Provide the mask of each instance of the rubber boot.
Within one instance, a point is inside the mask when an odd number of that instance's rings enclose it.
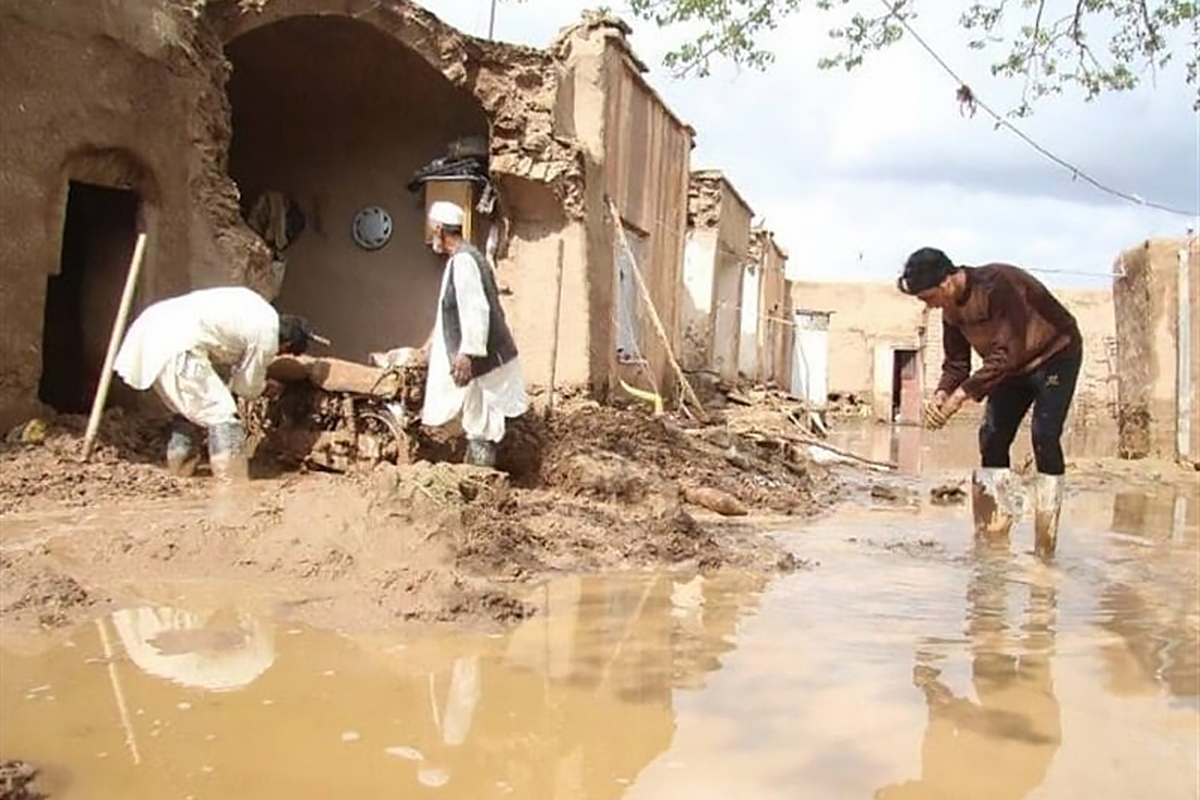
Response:
[[[972,484],[972,508],[976,537],[999,538],[1007,537],[1011,530],[1014,520],[1013,506],[1010,498],[1011,474],[1009,468],[990,468],[985,467],[974,470]]]
[[[1041,557],[1049,557],[1055,555],[1061,506],[1063,495],[1063,476],[1038,474],[1035,479],[1034,504],[1035,554]]]
[[[195,451],[194,427],[187,419],[179,415],[174,415],[171,420],[169,436],[166,451],[166,458],[167,468],[170,473],[178,477],[190,477],[194,474],[200,455]]]
[[[465,462],[469,465],[493,468],[496,462],[496,447],[494,443],[483,439],[476,439],[468,438]]]
[[[236,482],[248,479],[248,459],[245,453],[245,432],[241,422],[236,420],[215,425],[208,429],[208,445],[210,465],[214,477],[223,482]]]

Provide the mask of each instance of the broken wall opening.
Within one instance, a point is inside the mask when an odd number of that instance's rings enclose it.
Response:
[[[714,279],[713,342],[713,361],[721,378],[731,383],[737,379],[740,342],[741,308],[741,299],[744,265],[736,254],[723,250],[718,253]]]
[[[37,398],[60,413],[83,413],[89,410],[103,365],[108,341],[123,289],[126,271],[137,237],[140,200],[137,192],[70,180],[67,195],[59,271],[48,278],[42,332],[42,368]],[[110,404],[121,399],[119,390],[111,396]]]
[[[921,394],[918,349],[895,349],[893,353],[891,401],[891,419],[896,422],[908,424],[919,424],[921,420],[922,399]]]
[[[305,216],[305,229],[286,250],[286,273],[276,305],[282,310],[306,315],[317,329],[333,341],[332,354],[362,362],[370,351],[423,342],[431,328],[443,261],[425,246],[425,209],[422,194],[405,188],[416,171],[444,153],[450,141],[488,134],[488,120],[475,97],[457,87],[416,52],[367,23],[339,17],[298,16],[262,26],[233,39],[225,49],[234,71],[228,89],[233,112],[233,134],[229,170],[242,192],[243,214],[266,191],[281,191]],[[390,238],[378,249],[365,249],[354,242],[354,215],[367,206],[381,207],[391,219]]]

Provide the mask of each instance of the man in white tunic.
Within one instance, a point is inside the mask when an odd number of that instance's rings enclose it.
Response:
[[[430,205],[428,218],[432,233],[431,248],[448,257],[442,280],[433,332],[427,345],[429,365],[422,421],[429,426],[442,426],[461,414],[461,425],[467,437],[467,463],[483,466],[495,466],[496,446],[505,436],[506,418],[521,416],[530,406],[515,344],[506,322],[492,270],[478,248],[463,239],[464,209],[450,202],[438,201]]]
[[[306,320],[290,315],[280,315],[263,297],[245,286],[204,289],[157,302],[146,308],[130,326],[114,363],[116,373],[132,388],[143,391],[152,387],[174,414],[167,450],[168,469],[177,474],[189,476],[196,466],[193,451],[193,424],[207,429],[210,463],[214,476],[223,479],[244,477],[246,466],[244,451],[245,433],[233,394],[252,399],[265,391],[267,366],[277,353],[303,354],[312,335]],[[218,375],[217,367],[229,368],[229,385]]]

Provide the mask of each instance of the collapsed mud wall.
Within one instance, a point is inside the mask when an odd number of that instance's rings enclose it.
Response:
[[[750,233],[753,212],[723,174],[715,170],[699,170],[691,173],[688,190],[688,235],[684,279],[689,290],[684,300],[700,297],[702,302],[685,303],[681,316],[684,356],[695,368],[711,369],[728,381],[736,380],[740,335],[740,314],[744,267],[750,260]]]
[[[1186,346],[1190,349],[1190,386],[1182,387],[1191,397],[1189,457],[1200,458],[1200,348],[1200,316],[1196,313],[1200,298],[1200,238],[1148,240],[1119,254],[1114,267],[1113,297],[1115,306],[1117,351],[1119,455],[1127,458],[1170,457],[1176,454],[1178,423],[1178,354],[1184,345],[1178,333],[1180,250],[1185,252],[1189,261],[1191,322]]]
[[[720,225],[722,201],[722,182],[719,175],[692,171],[689,181],[687,201],[687,224],[683,276],[683,306],[681,310],[681,362],[685,370],[698,371],[711,369],[715,315],[715,293],[717,264],[721,249]]]
[[[220,152],[221,96],[212,72],[217,62],[179,8],[166,0],[102,0],[86,3],[36,3],[4,0],[0,2],[0,94],[4,99],[0,151],[0,255],[0,424],[8,425],[39,411],[38,391],[48,279],[61,270],[70,181],[136,193],[137,227],[148,232],[148,244],[137,303],[182,290],[211,270],[221,272],[227,261],[215,242],[223,227],[214,219],[205,177],[209,164]],[[125,254],[111,253],[102,282],[83,303],[82,332],[88,343],[107,342],[133,237],[130,229]],[[70,368],[99,373],[99,364],[81,363]]]
[[[761,380],[789,389],[790,382],[792,343],[792,306],[790,282],[786,278],[787,254],[774,239],[774,234],[769,230],[758,228],[752,231],[749,247],[749,259],[760,266],[762,278],[759,329]]]
[[[686,227],[687,182],[694,131],[670,110],[644,78],[645,67],[628,46],[629,26],[608,14],[585,12],[581,22],[564,30],[550,49],[572,72],[570,108],[574,133],[595,169],[588,175],[589,372],[602,380],[601,391],[620,380],[672,397],[677,384],[666,349],[679,353],[679,313]],[[645,292],[617,270],[621,260],[635,259],[646,286]],[[651,304],[666,334],[666,342],[654,322]],[[631,252],[623,250],[622,232]],[[615,220],[608,202],[615,206]]]
[[[586,255],[566,226],[580,226],[585,215],[583,158],[557,117],[560,66],[545,52],[481,42],[461,35],[410,3],[297,2],[283,3],[123,0],[62,4],[0,0],[0,92],[5,97],[3,142],[0,154],[0,222],[9,233],[0,244],[0,304],[3,332],[0,356],[0,423],[10,423],[39,412],[38,392],[47,279],[58,271],[69,180],[133,190],[141,201],[137,226],[149,234],[147,253],[134,311],[155,299],[205,285],[244,283],[273,297],[269,249],[243,223],[239,188],[230,177],[231,110],[226,88],[232,70],[223,48],[242,31],[290,16],[335,14],[371,23],[411,48],[479,100],[491,126],[492,172],[502,194],[500,207],[515,246],[499,257],[520,255],[521,272],[504,278],[519,297],[522,285],[552,284],[553,257],[543,245],[533,260],[519,245],[570,235],[567,270],[581,275]],[[88,343],[105,342],[117,302],[107,276],[105,302],[87,332]],[[545,319],[544,290],[526,313],[516,317]],[[549,331],[525,324],[522,339],[549,340]],[[577,289],[583,280],[572,274],[564,283]],[[588,379],[586,367],[568,378]]]
[[[385,2],[362,0],[239,0],[191,0],[191,7],[224,44],[258,27],[290,18],[337,15],[378,28],[425,59],[454,85],[462,88],[477,98],[491,125],[491,171],[500,181],[523,180],[550,187],[567,218],[579,219],[584,215],[582,188],[583,169],[578,149],[554,120],[559,68],[549,52],[482,40],[461,33],[408,0]]]
[[[678,285],[682,259],[687,167],[692,135],[637,74],[636,59],[608,22],[570,25],[547,51],[486,42],[461,34],[408,0],[104,0],[87,4],[55,4],[0,0],[5,134],[0,162],[0,222],[16,234],[0,243],[0,262],[10,278],[0,282],[4,332],[0,377],[0,422],[12,422],[38,411],[37,392],[46,278],[57,269],[68,182],[71,178],[130,188],[140,196],[139,225],[150,237],[135,312],[149,301],[201,286],[241,282],[274,298],[270,250],[243,222],[246,200],[229,172],[233,118],[227,90],[233,72],[226,50],[241,34],[287,19],[337,17],[373,27],[405,46],[480,105],[489,129],[490,168],[504,240],[498,252],[499,279],[530,383],[545,383],[556,338],[559,381],[604,389],[613,376],[613,252],[605,198],[616,197],[625,215],[652,234],[649,263],[664,265],[649,277],[656,305],[672,337],[677,330]],[[654,152],[636,134],[638,116],[649,114],[667,134]],[[661,344],[651,331],[646,337],[651,370],[665,381],[667,369]],[[556,296],[556,253],[563,252],[562,291]],[[560,330],[550,328],[558,295],[562,297]],[[95,324],[88,341],[107,338],[107,327]],[[109,324],[116,299],[100,316]]]
[[[333,2],[329,0],[299,0],[287,3],[264,0],[251,3],[218,2],[198,3],[206,23],[227,46],[245,34],[286,20],[337,18],[381,32],[432,67],[450,85],[474,100],[486,119],[490,147],[489,170],[498,195],[496,221],[502,235],[497,254],[498,276],[509,321],[521,349],[528,381],[546,383],[554,333],[546,310],[555,303],[556,248],[561,241],[564,251],[563,304],[567,329],[586,311],[585,253],[582,232],[589,209],[584,196],[586,162],[571,134],[571,123],[561,114],[565,67],[546,51],[478,40],[454,29],[410,2]],[[588,382],[587,337],[562,335],[558,373],[565,384]],[[444,113],[446,104],[433,101],[413,118]],[[410,320],[417,327],[432,311],[431,302]],[[395,344],[407,343],[413,331],[397,329]],[[397,83],[409,84],[410,72],[397,78]],[[403,310],[406,319],[413,312],[406,304]]]
[[[690,177],[688,191],[688,226],[693,229],[714,228],[720,226],[724,197],[724,181],[720,173],[708,171],[693,171]]]

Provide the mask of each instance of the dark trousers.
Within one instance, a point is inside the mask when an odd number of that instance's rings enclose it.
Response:
[[[1061,438],[1065,422],[1073,397],[1082,360],[1081,348],[1073,348],[1054,357],[1032,373],[1009,379],[997,386],[988,397],[983,421],[978,432],[982,466],[1001,468],[1010,467],[1010,448],[1020,424],[1031,405],[1033,409],[1031,423],[1032,443],[1038,473],[1049,475],[1063,475],[1065,467]]]

